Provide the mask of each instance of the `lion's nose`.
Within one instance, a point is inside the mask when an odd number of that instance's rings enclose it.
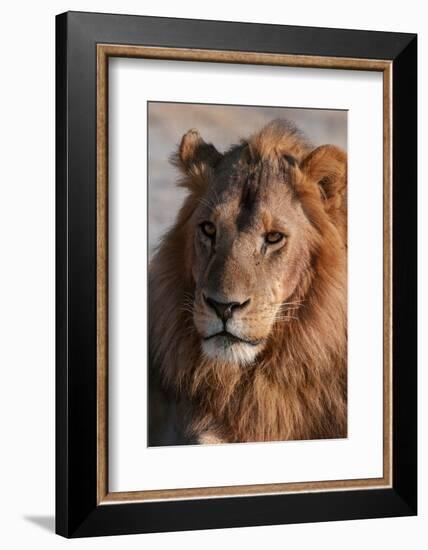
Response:
[[[204,296],[206,302],[210,308],[214,310],[218,317],[225,323],[231,318],[236,310],[245,308],[249,304],[250,298],[243,302],[229,302],[225,303],[219,302],[207,296]]]

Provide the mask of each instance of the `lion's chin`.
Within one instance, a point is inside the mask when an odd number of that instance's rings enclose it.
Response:
[[[202,350],[204,355],[207,359],[219,362],[237,365],[251,365],[255,360],[262,347],[260,344],[256,346],[242,342],[231,342],[226,339],[221,337],[211,339],[202,341]]]

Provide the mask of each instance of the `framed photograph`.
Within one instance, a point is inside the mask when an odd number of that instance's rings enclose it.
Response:
[[[417,37],[409,34],[70,12],[56,16],[57,216],[56,527],[58,535],[74,537],[415,515],[417,510],[416,261],[416,132]]]

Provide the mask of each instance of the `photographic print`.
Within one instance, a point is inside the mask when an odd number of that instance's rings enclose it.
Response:
[[[56,531],[64,536],[73,537],[414,515],[417,509],[416,442],[416,245],[416,57],[416,35],[71,12],[57,16],[57,210]]]
[[[148,314],[149,330],[148,445],[153,446],[241,443],[347,438],[347,110],[341,110],[156,102],[152,100],[148,104]]]

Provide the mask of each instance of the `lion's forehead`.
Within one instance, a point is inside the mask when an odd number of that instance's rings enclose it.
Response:
[[[293,174],[288,163],[279,164],[273,162],[261,161],[249,164],[240,160],[232,163],[229,168],[220,170],[215,176],[214,186],[220,195],[238,197],[243,206],[250,207],[260,201],[268,201],[270,196],[276,193],[290,193],[292,190],[292,184]]]
[[[239,233],[246,232],[274,229],[275,224],[280,225],[275,229],[280,229],[282,225],[293,225],[299,221],[302,213],[302,209],[299,201],[295,201],[292,192],[282,183],[272,181],[270,185],[260,189],[255,192],[247,188],[247,184],[239,185],[233,184],[225,188],[208,190],[206,203],[210,205],[206,209],[206,214],[212,217],[214,221],[225,228],[235,230]]]

